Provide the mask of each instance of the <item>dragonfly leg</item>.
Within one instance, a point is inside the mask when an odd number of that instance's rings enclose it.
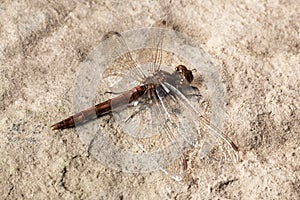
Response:
[[[184,95],[189,98],[190,97],[195,97],[197,99],[198,103],[199,103],[202,97],[202,96],[199,89],[196,87],[195,86],[191,86],[192,92]]]
[[[105,91],[104,94],[108,94],[119,95],[125,92],[117,92]]]

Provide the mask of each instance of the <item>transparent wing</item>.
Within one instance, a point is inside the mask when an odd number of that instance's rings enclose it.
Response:
[[[120,33],[116,32],[109,32],[103,37],[102,41],[105,48],[107,52],[105,53],[110,56],[110,61],[111,65],[107,67],[105,71],[103,72],[102,77],[108,85],[111,91],[117,93],[123,92],[141,83],[148,77],[152,75],[159,70],[162,62],[162,48],[164,33],[165,30],[161,29],[156,32],[152,32],[151,36],[147,35],[147,33],[142,32],[140,33],[146,35],[141,36],[144,40],[137,38],[138,41],[143,43],[144,48],[140,48],[137,50],[131,50],[126,43],[124,37]],[[137,41],[128,41],[131,45]]]
[[[137,100],[133,102],[120,112],[114,112],[115,119],[126,134],[130,135],[141,150],[150,155],[153,162],[161,170],[176,180],[181,180],[184,176],[186,167],[185,154],[191,149],[197,146],[203,137],[200,131],[200,127],[204,127],[208,130],[206,132],[213,135],[215,139],[212,143],[214,146],[217,139],[219,146],[225,149],[221,152],[235,161],[238,159],[237,152],[237,148],[231,140],[220,131],[217,127],[210,125],[209,121],[204,118],[191,102],[184,94],[171,84],[165,82],[153,89],[148,90],[146,94]]]
[[[168,163],[164,164],[160,164],[161,170],[173,178],[178,181],[182,180],[185,174],[186,168],[186,164],[185,153],[189,150],[194,147],[198,144],[198,133],[199,128],[197,124],[193,118],[182,106],[182,102],[178,101],[179,100],[174,93],[169,90],[163,83],[161,86],[157,87],[154,96],[158,97],[156,103],[154,106],[160,112],[155,112],[156,116],[160,116],[160,118],[166,119],[161,132],[163,138],[169,142],[167,143],[173,146],[172,151],[168,154],[173,154],[172,155],[173,160],[167,159]],[[163,155],[169,157],[167,154]]]
[[[210,124],[209,120],[202,116],[200,112],[195,109],[192,104],[190,104],[189,100],[172,85],[166,82],[165,83],[168,87],[180,101],[186,110],[192,114],[198,121],[198,122],[202,128],[203,127],[208,130],[206,132],[211,136],[213,137],[209,137],[213,140],[210,144],[215,145],[215,140],[217,140],[218,146],[219,147],[223,148],[226,150],[225,151],[220,152],[224,154],[225,159],[229,157],[235,162],[239,161],[238,160],[238,149],[236,145],[232,142],[230,138],[225,135],[222,131],[212,124]],[[204,156],[199,154],[200,158]]]
[[[176,93],[170,90],[168,86],[163,83],[162,82],[161,86],[156,88],[156,92],[159,99],[160,105],[165,118],[172,124],[174,131],[179,138],[181,138],[191,146],[195,147],[198,143],[198,137],[200,134],[200,129],[199,124],[196,119],[194,115],[185,108],[185,102],[178,98],[178,94],[184,96],[178,89],[172,86]]]
[[[102,42],[105,47],[107,55],[109,55],[109,62],[114,64],[107,68],[102,75],[104,79],[108,77],[108,82],[113,83],[117,82],[117,86],[112,88],[118,92],[122,92],[127,90],[137,85],[136,83],[144,80],[146,76],[140,66],[136,62],[133,57],[123,37],[119,32],[111,31],[104,35],[102,39]]]
[[[152,123],[150,122],[148,127],[152,127],[151,130],[157,132],[152,132],[153,135],[145,138],[137,137],[134,139],[141,149],[142,149],[146,152],[158,152],[152,156],[152,160],[157,166],[161,170],[179,182],[183,178],[185,173],[184,156],[184,146],[188,146],[186,142],[178,136],[178,128],[175,121],[177,121],[175,115],[171,115],[171,107],[174,108],[175,106],[174,102],[168,102],[171,98],[166,98],[162,99],[160,96],[163,92],[165,97],[166,91],[160,91],[159,95],[155,90],[151,90],[151,101],[150,99],[151,110],[149,110],[152,117]],[[146,127],[148,124],[144,124]]]
[[[160,169],[172,177],[177,180],[181,180],[184,175],[186,166],[185,161],[185,153],[193,147],[197,146],[200,133],[199,123],[196,119],[183,105],[185,102],[180,101],[180,100],[173,91],[172,93],[166,86],[161,85],[149,91],[144,97],[137,101],[132,103],[132,106],[122,110],[122,112],[114,113],[116,121],[121,125],[122,130],[133,137],[135,141],[142,150],[148,153],[153,153],[152,160],[158,167]]]
[[[200,122],[201,126],[206,128],[208,133],[213,137],[209,138],[213,141],[207,141],[207,143],[211,143],[211,145],[213,145],[217,151],[213,156],[219,160],[230,161],[234,161],[236,164],[238,161],[238,148],[229,137],[224,134],[220,129],[215,126],[211,124],[210,124],[208,120],[202,116],[200,118]],[[201,158],[205,157],[199,153],[199,157]]]
[[[162,29],[160,30],[159,30],[156,37],[153,37],[158,40],[154,42],[155,46],[154,53],[152,52],[152,59],[151,65],[150,63],[152,73],[158,72],[160,69],[162,62],[162,49],[164,34],[164,30]]]

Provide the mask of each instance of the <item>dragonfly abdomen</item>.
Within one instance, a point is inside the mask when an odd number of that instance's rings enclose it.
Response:
[[[96,118],[104,115],[110,112],[111,110],[111,100],[108,100],[104,102],[96,105],[80,112],[61,121],[51,126],[51,129],[54,130],[60,130],[68,128],[72,128],[76,126]]]
[[[105,115],[111,112],[113,107],[114,109],[128,104],[136,100],[144,94],[147,88],[147,86],[138,86],[134,88],[114,98],[113,98],[101,103],[82,111],[59,122],[51,126],[52,131],[53,130],[60,130],[68,128],[72,128],[76,126],[86,122]]]

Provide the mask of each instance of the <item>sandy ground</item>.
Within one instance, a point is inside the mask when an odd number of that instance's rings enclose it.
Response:
[[[135,28],[151,26],[159,21],[166,12],[161,3],[155,1],[123,3],[108,1],[104,2],[88,1],[14,1],[1,1],[0,6],[0,148],[0,199],[7,199],[300,199],[300,141],[299,132],[300,104],[299,100],[300,76],[300,1],[255,1],[240,2],[230,1],[172,2],[167,11],[175,29],[192,38],[208,53],[220,72],[227,91],[226,123],[225,130],[240,148],[240,161],[234,165],[225,165],[206,159],[193,162],[189,167],[189,178],[180,184],[159,171],[143,174],[126,174],[106,167],[89,155],[73,129],[54,133],[48,126],[72,113],[72,89],[79,65],[90,51],[98,45],[103,35],[108,31],[114,30],[121,31]]]

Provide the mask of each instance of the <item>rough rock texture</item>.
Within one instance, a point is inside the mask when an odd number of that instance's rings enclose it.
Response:
[[[226,1],[195,1],[173,2],[164,5],[156,1],[142,2],[135,1],[131,2],[113,1],[100,2],[92,1],[1,1],[0,6],[0,178],[0,199],[9,199],[164,199],[300,199],[300,193],[300,130],[300,89],[300,2],[296,1],[248,1],[244,2]],[[105,32],[113,30],[120,31],[153,25],[163,18],[166,13],[176,29],[192,38],[208,53],[219,70],[225,85],[228,97],[226,127],[225,131],[239,146],[241,159],[236,165],[222,165],[209,159],[193,161],[189,166],[189,178],[182,183],[178,183],[159,171],[147,174],[128,174],[109,169],[87,154],[86,149],[73,130],[58,132],[51,131],[49,126],[58,120],[69,115],[72,109],[72,89],[79,64],[93,48],[97,46]]]

